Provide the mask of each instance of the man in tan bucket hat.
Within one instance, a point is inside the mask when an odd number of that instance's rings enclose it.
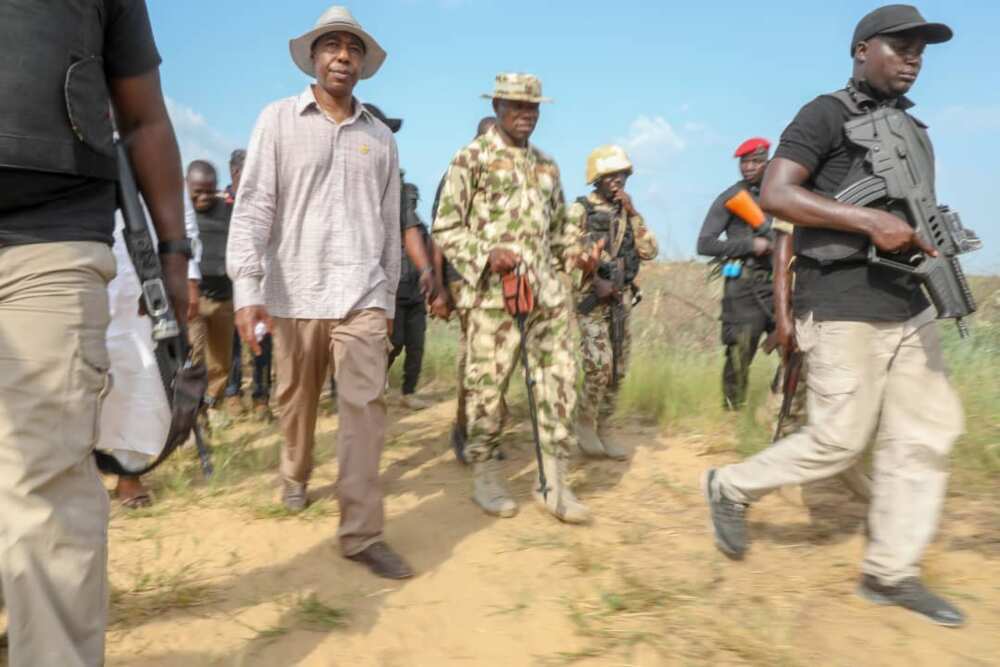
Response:
[[[586,507],[576,499],[566,483],[566,465],[575,440],[572,423],[576,400],[576,362],[566,276],[578,268],[592,271],[597,258],[584,256],[578,244],[581,231],[568,222],[557,163],[528,142],[539,118],[539,104],[550,100],[542,96],[541,81],[529,74],[499,73],[493,93],[484,96],[493,100],[497,124],[456,154],[445,177],[434,226],[434,237],[461,278],[455,291],[456,306],[467,329],[465,386],[468,439],[464,453],[474,469],[473,500],[488,514],[510,518],[518,508],[504,481],[497,448],[503,424],[503,396],[518,363],[522,343],[526,349],[534,385],[544,482],[540,479],[533,492],[539,504],[563,522],[584,523],[591,517]],[[526,318],[524,341],[505,305],[502,280],[514,272],[525,277],[534,297],[534,308]]]
[[[412,570],[383,540],[383,501],[379,481],[379,461],[384,442],[386,411],[384,396],[388,346],[400,269],[400,183],[397,148],[390,128],[375,118],[353,94],[356,81],[375,75],[387,54],[343,7],[330,7],[310,31],[290,42],[291,58],[302,71],[316,80],[300,94],[271,104],[262,112],[251,138],[231,225],[227,261],[233,283],[237,325],[241,338],[259,355],[259,325],[274,333],[278,402],[285,441],[280,462],[284,505],[295,512],[306,508],[319,395],[331,364],[338,389],[338,497],[341,513],[338,535],[343,556],[368,566],[378,576],[397,579],[412,576]]]

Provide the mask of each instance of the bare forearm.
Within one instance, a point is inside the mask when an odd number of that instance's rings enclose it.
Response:
[[[406,253],[418,271],[423,271],[431,265],[428,256],[420,227],[411,227],[406,229],[404,239],[404,245]]]
[[[832,198],[815,193],[803,186],[809,177],[809,172],[799,164],[785,158],[775,158],[766,173],[762,187],[760,203],[763,210],[774,217],[789,221],[799,226],[827,228],[870,236],[874,225],[872,210],[838,202]]]
[[[433,264],[435,275],[439,281],[443,284],[444,276],[444,254],[438,245],[432,241],[433,257]]]
[[[128,149],[138,185],[150,214],[159,239],[165,241],[185,238],[182,167],[178,147],[162,94],[158,70],[154,69],[139,76],[109,80],[118,129]]]
[[[791,302],[791,276],[790,265],[793,257],[792,236],[778,231],[776,235],[773,257],[774,277],[774,306],[776,319],[790,319],[792,315]]]
[[[181,160],[173,130],[168,118],[163,118],[151,123],[143,123],[131,130],[129,141],[130,156],[136,173],[137,182],[151,215],[159,240],[175,240],[184,238],[186,234],[184,219],[183,199],[184,195]]]

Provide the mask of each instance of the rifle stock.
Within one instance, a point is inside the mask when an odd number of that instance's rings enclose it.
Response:
[[[171,426],[163,450],[151,463],[138,470],[126,469],[122,463],[112,456],[100,451],[95,452],[99,467],[106,472],[120,475],[137,476],[148,473],[161,463],[194,432],[196,444],[206,477],[212,473],[210,454],[197,428],[196,417],[207,386],[207,373],[203,364],[192,365],[189,358],[189,348],[186,331],[176,318],[163,278],[163,273],[156,247],[139,194],[126,149],[121,139],[116,137],[115,152],[118,172],[117,195],[124,222],[123,235],[130,259],[135,269],[140,284],[145,311],[152,321],[152,335],[155,345],[154,353],[171,411]]]
[[[781,406],[778,416],[775,431],[772,437],[772,442],[776,442],[780,437],[784,423],[790,414],[792,404],[800,379],[803,360],[803,354],[800,350],[790,353],[785,363],[782,389],[783,393]]]

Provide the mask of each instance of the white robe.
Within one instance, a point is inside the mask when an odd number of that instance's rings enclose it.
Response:
[[[117,275],[108,286],[111,318],[107,333],[107,339],[112,387],[103,404],[97,448],[110,453],[126,467],[136,469],[151,462],[163,450],[169,430],[171,415],[165,391],[155,359],[150,319],[137,313],[141,290],[134,268],[129,258],[122,234],[124,222],[119,211],[116,213],[113,250],[117,265]],[[187,234],[197,249],[198,231],[193,209],[185,192],[185,225]],[[200,280],[197,258],[189,264],[189,279]]]

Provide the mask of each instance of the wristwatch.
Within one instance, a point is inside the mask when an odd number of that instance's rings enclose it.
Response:
[[[189,260],[194,258],[193,247],[190,239],[185,238],[183,239],[164,241],[159,241],[158,246],[158,254],[180,254],[184,256]]]

